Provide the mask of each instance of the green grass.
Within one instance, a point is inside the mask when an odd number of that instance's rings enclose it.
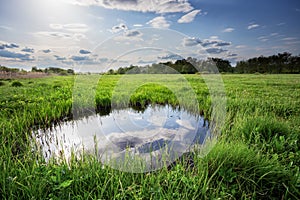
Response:
[[[207,156],[202,158],[198,152],[194,153],[195,166],[191,169],[186,168],[185,159],[170,169],[164,168],[156,172],[137,174],[118,171],[103,165],[91,155],[85,155],[80,159],[74,157],[69,163],[58,163],[53,160],[49,163],[45,162],[38,152],[33,152],[30,144],[31,138],[31,129],[41,127],[49,127],[52,123],[57,122],[66,117],[71,117],[73,113],[85,114],[88,109],[101,109],[112,106],[143,105],[150,103],[180,105],[195,112],[195,101],[191,100],[193,96],[188,92],[189,86],[194,90],[199,104],[199,113],[203,113],[207,118],[212,119],[211,103],[213,99],[204,80],[198,75],[186,75],[184,79],[174,75],[155,76],[133,75],[125,77],[116,75],[98,77],[94,75],[75,77],[71,76],[66,77],[60,76],[49,77],[38,79],[24,79],[16,80],[23,86],[17,87],[11,87],[15,80],[1,80],[0,94],[0,171],[0,198],[5,199],[163,199],[294,199],[300,198],[300,178],[299,174],[300,156],[300,75],[223,75],[227,102],[225,123],[222,127],[222,133],[217,143]],[[217,89],[213,91],[214,95],[223,93]],[[183,85],[186,78],[189,84]]]

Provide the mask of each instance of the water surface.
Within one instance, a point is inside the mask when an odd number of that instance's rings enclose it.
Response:
[[[64,122],[47,130],[41,130],[34,131],[36,140],[42,151],[44,157],[47,161],[52,157],[60,158],[62,157],[68,159],[71,155],[71,151],[78,155],[84,152],[96,154],[103,163],[109,164],[112,160],[119,165],[123,162],[126,156],[135,159],[136,157],[145,161],[142,165],[146,165],[147,170],[160,167],[162,160],[168,160],[169,164],[176,159],[183,153],[189,151],[194,144],[203,144],[206,138],[210,136],[209,123],[203,117],[188,112],[184,110],[167,105],[149,105],[146,109],[139,111],[130,108],[119,110],[113,110],[107,115],[96,114],[76,120]]]

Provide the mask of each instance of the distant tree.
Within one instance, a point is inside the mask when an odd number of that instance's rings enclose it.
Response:
[[[110,70],[107,74],[112,74],[116,73],[121,74],[127,73],[136,74],[140,73],[161,74],[179,73],[186,74],[190,74],[199,72],[206,73],[216,73],[220,72],[233,73],[257,73],[255,72],[264,73],[300,73],[300,56],[293,56],[289,52],[281,53],[267,57],[263,56],[255,57],[248,59],[249,60],[238,61],[235,67],[231,67],[230,61],[220,58],[209,58],[205,60],[198,60],[195,58],[189,57],[186,59],[181,59],[174,62],[169,61],[162,63],[155,63],[149,66],[143,67],[131,65],[128,67],[120,68],[116,71]]]
[[[137,66],[133,66],[131,70],[126,73],[135,74],[139,74],[140,72],[140,68]]]
[[[76,72],[72,69],[67,69],[67,73],[70,74],[74,75],[75,73]]]
[[[36,72],[37,71],[37,67],[35,65],[33,68],[32,66],[31,72]]]
[[[292,54],[287,52],[283,52],[285,53],[281,53],[267,57],[262,56],[258,57],[251,58],[245,61],[241,61],[237,63],[237,65],[235,69],[235,72],[240,73],[253,73],[257,72],[262,73],[299,73],[299,56],[292,56]]]
[[[43,70],[42,69],[38,69],[35,65],[33,68],[32,66],[31,72],[43,72]]]
[[[110,70],[106,73],[110,75],[111,75],[115,74],[113,69],[108,69]]]
[[[59,72],[58,74],[62,76],[66,76],[69,75],[67,71],[64,70],[64,71]]]
[[[118,75],[119,74],[125,74],[126,73],[126,69],[125,69],[121,67],[117,70]]]
[[[229,61],[228,60],[224,60],[220,58],[212,58],[212,60],[215,64],[219,71],[220,72],[233,72],[233,69]]]
[[[9,68],[4,66],[0,66],[0,71],[8,72],[15,73],[19,72],[19,69],[17,68]]]

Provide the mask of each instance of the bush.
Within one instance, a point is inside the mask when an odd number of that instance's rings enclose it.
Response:
[[[57,84],[52,87],[55,89],[63,87],[62,86],[58,84]]]
[[[0,81],[0,86],[4,86],[6,84],[2,81]]]
[[[59,74],[59,75],[64,76],[70,75],[65,71],[61,71]]]
[[[10,85],[14,87],[20,87],[24,85],[22,83],[18,81],[15,81]]]

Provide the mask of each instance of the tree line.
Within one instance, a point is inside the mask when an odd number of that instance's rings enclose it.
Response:
[[[287,52],[279,53],[275,55],[264,57],[266,56],[260,56],[237,62],[236,66],[231,65],[230,61],[220,58],[208,58],[205,60],[198,60],[195,58],[189,57],[185,59],[177,60],[173,62],[172,61],[157,63],[150,65],[143,66],[131,65],[128,67],[121,67],[116,70],[111,69],[105,73],[108,74],[173,74],[178,73],[185,74],[206,73],[263,73],[276,74],[287,73],[300,74],[300,55],[295,56]],[[56,67],[49,67],[44,69],[40,69],[36,67],[32,67],[31,72],[37,72],[49,74],[70,75],[76,74],[73,69],[64,69]],[[27,71],[17,68],[10,68],[0,65],[0,73],[27,73]]]
[[[70,75],[76,74],[74,73],[76,72],[72,69],[64,69],[56,67],[51,67],[43,69],[39,69],[36,67],[32,67],[31,72],[41,72],[51,74],[67,75],[71,74]]]
[[[31,72],[36,72],[50,74],[68,75],[72,75],[76,73],[75,72],[73,69],[64,69],[56,67],[51,67],[43,69],[40,69],[36,67],[32,67]],[[0,72],[5,73],[27,73],[27,71],[23,70],[24,69],[14,68],[10,68],[3,66],[0,65]]]
[[[251,58],[247,60],[237,62],[236,66],[234,68],[231,64],[230,61],[219,58],[209,58],[205,60],[198,60],[195,58],[188,57],[187,59],[176,60],[174,63],[170,61],[161,63],[143,66],[130,65],[129,67],[121,67],[116,70],[110,69],[107,74],[149,74],[170,74],[179,73],[184,74],[207,73],[266,73],[273,74],[288,73],[292,73],[296,74],[300,73],[300,56],[293,56],[291,53],[286,52],[266,57],[263,56]]]
[[[262,56],[249,59],[246,61],[242,61],[238,62],[235,71],[238,73],[256,73],[254,72],[263,73],[277,74],[284,73],[300,73],[300,56],[294,56],[290,53],[286,52],[282,53],[279,53],[279,54],[266,57]]]

